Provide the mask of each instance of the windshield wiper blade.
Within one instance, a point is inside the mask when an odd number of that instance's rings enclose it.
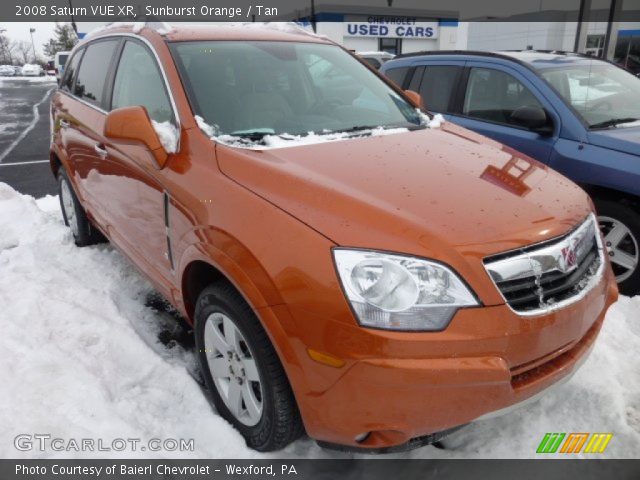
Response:
[[[631,122],[638,121],[638,118],[629,117],[627,118],[614,118],[601,122],[594,124],[589,127],[592,129],[599,129],[604,128],[613,127],[617,125]]]
[[[248,130],[243,130],[235,131],[230,133],[231,136],[237,137],[254,141],[259,141],[263,139],[267,135],[271,135],[275,134],[275,130],[268,128],[258,128],[260,129]]]
[[[333,130],[328,133],[349,133],[369,130],[382,129],[407,128],[409,130],[415,130],[420,129],[425,127],[422,125],[413,124],[409,122],[405,123],[400,123],[396,125],[363,125],[351,127],[343,129]]]
[[[368,130],[372,130],[380,127],[380,125],[362,125],[358,126],[355,126],[343,129],[333,130],[329,132],[331,133],[346,133],[362,131]]]

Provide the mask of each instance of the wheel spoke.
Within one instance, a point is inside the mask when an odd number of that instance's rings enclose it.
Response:
[[[232,379],[229,385],[227,405],[232,414],[237,418],[239,418],[242,410],[242,389],[241,385]]]
[[[223,318],[224,336],[226,342],[229,347],[234,350],[238,353],[240,353],[239,343],[238,340],[241,336],[237,330],[236,326],[234,324],[228,317],[224,316]]]
[[[206,321],[204,334],[205,338],[205,347],[207,350],[211,350],[215,349],[225,356],[229,348],[229,346],[223,337],[220,331],[216,326],[212,316]]]
[[[229,368],[230,364],[229,361],[226,357],[210,358],[214,354],[208,353],[209,357],[208,363],[212,376],[218,378],[230,378],[231,374]]]
[[[242,397],[246,406],[247,412],[251,420],[256,423],[258,422],[261,416],[261,405],[256,398],[251,386],[250,382],[245,382],[242,387]]]
[[[613,224],[613,227],[605,237],[605,242],[610,244],[610,248],[616,248],[624,238],[630,231],[622,224],[617,222]]]
[[[628,270],[633,270],[636,268],[638,260],[634,257],[623,251],[618,249],[613,249],[612,251],[614,255],[610,257],[611,262],[627,269]]]
[[[246,358],[242,360],[245,373],[247,380],[252,381],[259,382],[260,380],[259,375],[256,364],[254,359],[250,358]]]

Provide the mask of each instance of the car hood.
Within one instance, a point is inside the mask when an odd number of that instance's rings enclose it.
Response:
[[[396,251],[449,261],[452,256],[481,258],[487,255],[524,246],[563,234],[572,228],[589,213],[590,205],[587,195],[570,181],[541,164],[491,140],[457,126],[448,123],[440,128],[282,148],[259,150],[243,149],[217,144],[216,153],[220,168],[224,174],[305,223],[339,245]]]
[[[640,124],[635,121],[634,126],[614,128],[603,130],[590,131],[588,135],[589,143],[598,146],[605,148],[619,151],[633,155],[640,155]]]

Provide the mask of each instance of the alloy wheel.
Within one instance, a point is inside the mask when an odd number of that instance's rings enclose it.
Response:
[[[599,216],[598,219],[604,238],[604,245],[607,252],[618,283],[623,282],[632,275],[638,266],[640,252],[638,246],[638,241],[628,227],[623,223],[616,219],[606,216]]]
[[[259,423],[262,416],[263,406],[262,383],[255,359],[245,338],[233,321],[223,313],[213,313],[206,320],[204,332],[204,342],[207,361],[215,387],[229,410],[236,419],[247,426],[253,426]]]

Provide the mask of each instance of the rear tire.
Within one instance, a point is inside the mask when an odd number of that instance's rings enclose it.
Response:
[[[61,168],[58,174],[58,182],[59,198],[64,221],[67,226],[71,229],[76,245],[80,247],[102,242],[106,240],[104,236],[92,225],[77,197],[65,170]]]
[[[225,282],[218,282],[204,289],[198,298],[195,311],[195,337],[198,359],[208,391],[220,415],[235,427],[244,437],[249,447],[264,452],[281,449],[301,436],[304,430],[299,411],[289,382],[273,346],[252,309],[232,286]]]
[[[595,201],[600,227],[603,233],[605,251],[608,255],[618,283],[620,293],[631,296],[640,293],[640,247],[640,214],[628,205],[618,202],[596,198]]]

